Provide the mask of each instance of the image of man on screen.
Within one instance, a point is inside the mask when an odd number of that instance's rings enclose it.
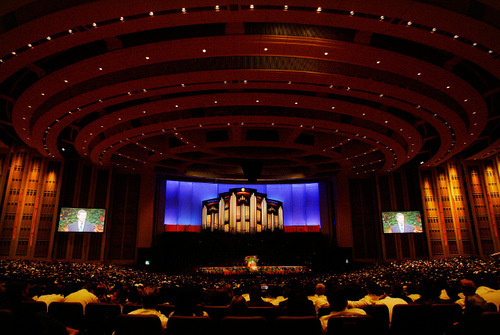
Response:
[[[397,213],[396,215],[396,219],[398,223],[395,225],[391,226],[391,233],[410,233],[414,232],[414,227],[411,225],[405,223],[405,217],[403,213]]]
[[[95,230],[95,225],[86,220],[87,216],[87,212],[84,210],[79,210],[77,213],[77,222],[68,225],[68,232],[94,232]]]

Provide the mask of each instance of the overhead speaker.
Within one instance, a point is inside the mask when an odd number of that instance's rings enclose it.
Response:
[[[258,160],[243,160],[241,164],[242,170],[245,177],[249,182],[256,182],[262,173],[263,165],[262,161]]]

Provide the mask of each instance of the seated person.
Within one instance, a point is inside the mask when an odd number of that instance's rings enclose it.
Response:
[[[209,316],[206,312],[201,310],[197,305],[198,299],[195,288],[187,286],[181,288],[177,293],[175,301],[175,307],[174,312],[170,313],[169,317],[174,316]]]
[[[379,300],[375,302],[375,305],[386,305],[389,311],[389,321],[392,322],[392,312],[395,305],[402,304],[408,304],[408,299],[411,303],[411,299],[408,298],[403,295],[402,285],[395,283],[391,285],[389,296],[386,292],[383,296],[381,296]]]
[[[345,294],[343,290],[339,287],[335,287],[328,291],[327,295],[327,299],[330,305],[332,312],[328,315],[320,317],[323,333],[326,333],[328,321],[331,317],[340,316],[362,316],[367,315],[365,311],[361,309],[357,308],[352,308],[348,309],[348,302]]]
[[[158,304],[159,292],[158,288],[154,287],[146,286],[142,291],[141,296],[142,300],[143,308],[137,309],[128,314],[135,315],[155,315],[160,318],[161,324],[163,329],[165,330],[167,325],[168,318],[163,314],[155,309]]]
[[[327,298],[325,294],[326,290],[326,288],[324,284],[320,283],[318,283],[315,288],[315,295],[308,297],[309,300],[313,301],[315,307],[316,315],[318,314],[318,310],[321,308],[330,308]]]
[[[317,315],[313,304],[307,297],[304,286],[299,282],[295,280],[291,280],[286,289],[287,295],[287,299],[279,303],[279,309],[281,315],[292,316],[300,316]]]
[[[228,308],[228,315],[231,316],[244,316],[248,315],[248,307],[249,307],[244,297],[240,296],[241,295],[237,295],[232,298],[232,299],[230,304]]]
[[[365,295],[362,299],[355,301],[348,301],[348,307],[351,308],[362,308],[373,305],[382,297],[383,297],[381,287],[375,283],[371,282],[366,285],[366,289],[367,295]]]
[[[261,285],[257,284],[253,284],[250,288],[249,293],[249,297],[248,306],[251,307],[275,307],[272,303],[264,301],[262,298],[262,292]]]
[[[72,293],[68,295],[64,298],[64,302],[78,302],[82,304],[83,308],[84,311],[86,306],[89,303],[98,303],[99,301],[98,297],[94,294],[95,290],[95,285],[90,284],[86,284],[82,289]]]

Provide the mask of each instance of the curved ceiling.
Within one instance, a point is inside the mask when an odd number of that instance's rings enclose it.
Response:
[[[438,165],[459,153],[466,159],[484,158],[499,152],[499,139],[500,13],[493,1],[473,1],[450,5],[448,1],[370,1],[220,1],[70,1],[5,1],[0,9],[0,87],[2,140],[21,140],[44,155],[57,159],[78,155],[100,166],[137,171],[149,166],[169,175],[227,179],[256,179],[260,180],[326,178],[341,172],[351,176],[363,176],[394,171],[407,164]]]

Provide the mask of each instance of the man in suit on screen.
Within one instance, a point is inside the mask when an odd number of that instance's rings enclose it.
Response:
[[[86,220],[87,216],[87,212],[86,211],[82,209],[77,212],[77,217],[78,221],[69,225],[68,226],[68,232],[94,232],[95,230],[95,225]]]
[[[395,225],[391,226],[391,233],[410,233],[414,232],[414,227],[411,225],[405,223],[405,217],[403,213],[397,213],[396,215],[396,219],[398,223]]]

